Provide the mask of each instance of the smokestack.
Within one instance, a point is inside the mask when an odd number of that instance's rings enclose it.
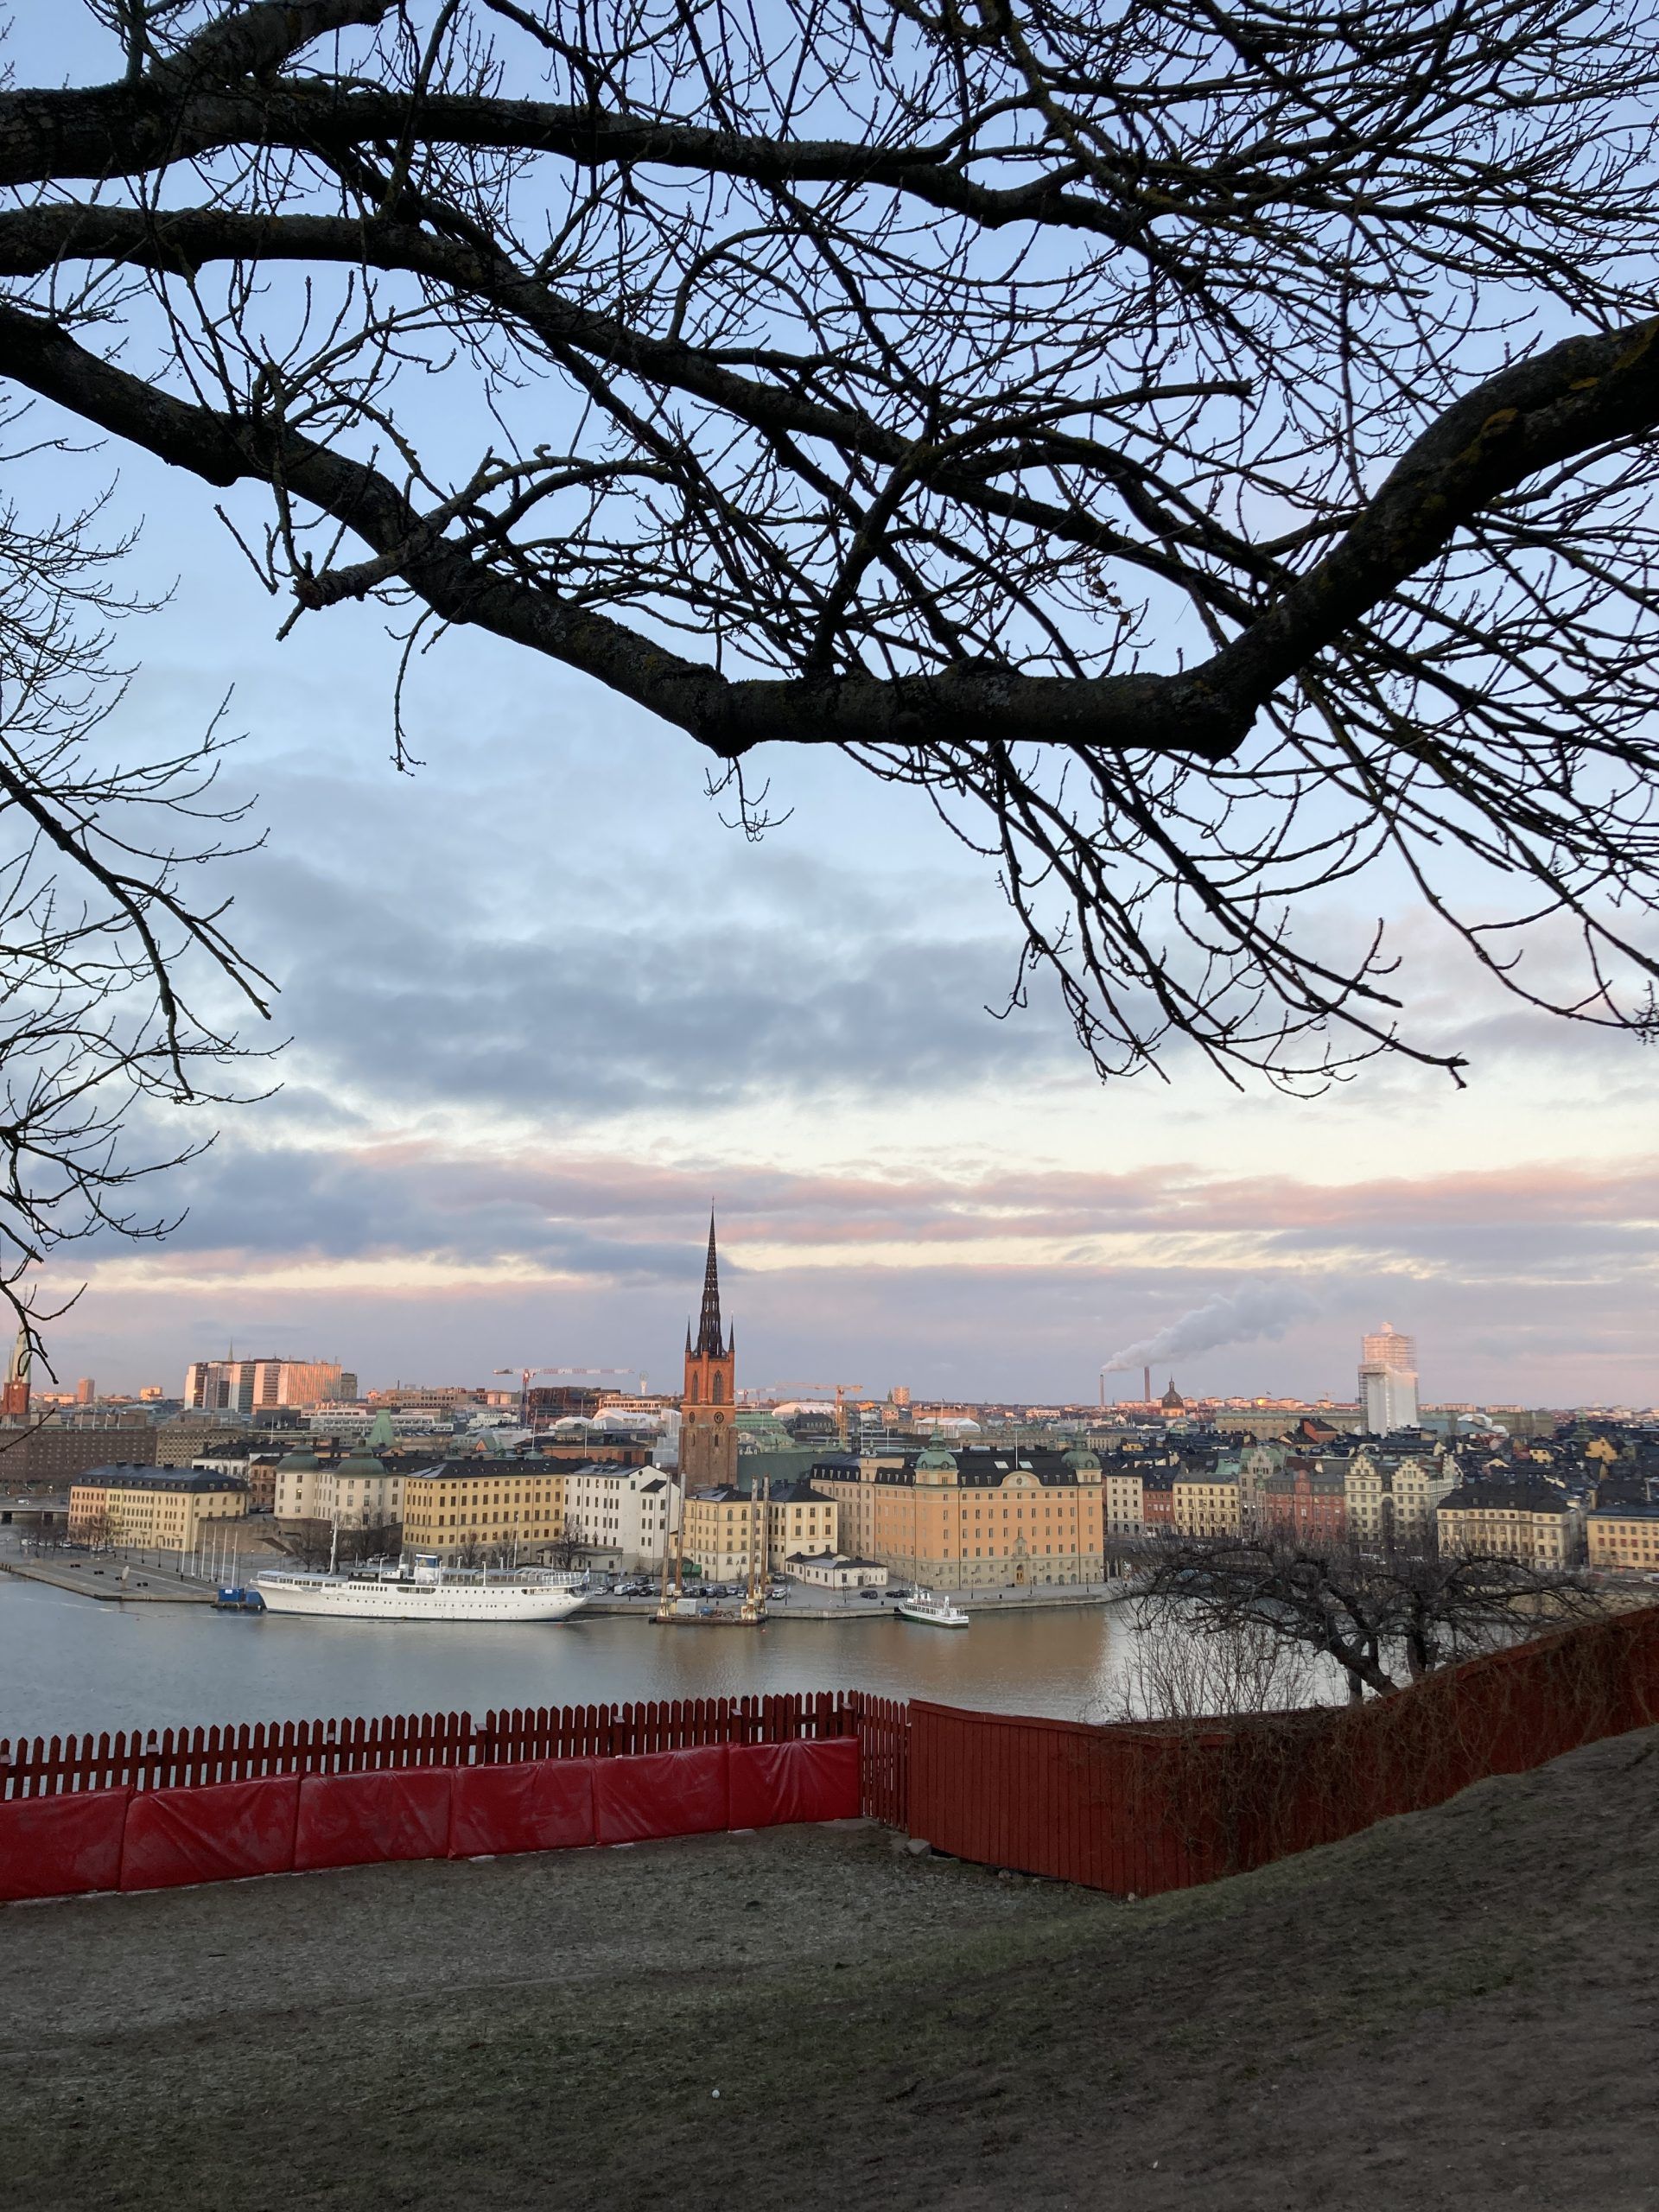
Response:
[[[1151,1382],[1151,1370],[1149,1364],[1143,1368],[1143,1402],[1148,1404],[1152,1402]]]

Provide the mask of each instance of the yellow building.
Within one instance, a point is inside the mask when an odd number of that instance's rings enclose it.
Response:
[[[761,1503],[751,1493],[725,1485],[689,1493],[684,1504],[684,1559],[715,1580],[747,1580],[760,1532]],[[837,1550],[837,1505],[804,1478],[773,1493],[765,1505],[767,1516],[766,1559],[774,1571],[795,1554],[817,1554]]]
[[[1144,1532],[1144,1477],[1140,1471],[1128,1471],[1114,1466],[1103,1468],[1101,1480],[1103,1519],[1105,1534],[1111,1537],[1139,1538]]]
[[[1588,1562],[1592,1568],[1643,1570],[1659,1575],[1659,1505],[1613,1504],[1592,1510],[1586,1517]]]
[[[477,1549],[513,1550],[533,1560],[541,1548],[563,1539],[567,1522],[566,1473],[543,1461],[481,1459],[446,1462],[403,1478],[402,1505],[404,1548],[435,1554],[446,1560]]]
[[[1085,1584],[1104,1580],[1103,1471],[1093,1452],[969,1446],[953,1452],[937,1439],[915,1457],[822,1463],[812,1473],[812,1486],[835,1500],[840,1514],[840,1547],[931,1589]],[[1131,1492],[1118,1492],[1119,1514],[1127,1520],[1131,1510]],[[1132,1500],[1139,1533],[1139,1496]]]
[[[1456,1489],[1442,1500],[1437,1512],[1439,1545],[1442,1553],[1490,1555],[1536,1566],[1566,1566],[1578,1556],[1580,1514],[1563,1492],[1538,1481],[1485,1480]]]
[[[1363,1550],[1381,1550],[1392,1541],[1408,1546],[1424,1541],[1433,1534],[1437,1508],[1459,1485],[1455,1464],[1415,1455],[1387,1462],[1363,1450],[1342,1463],[1349,1529],[1353,1541]]]
[[[249,1487],[245,1480],[219,1472],[114,1464],[91,1470],[70,1485],[68,1527],[71,1541],[145,1549],[194,1550],[206,1522],[245,1517]]]
[[[1180,1537],[1200,1540],[1239,1535],[1241,1529],[1241,1494],[1237,1472],[1217,1470],[1198,1471],[1177,1470],[1172,1486],[1172,1514],[1174,1533]]]

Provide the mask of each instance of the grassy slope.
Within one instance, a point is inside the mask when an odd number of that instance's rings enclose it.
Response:
[[[398,1868],[0,1913],[4,2196],[29,2208],[364,2207],[791,2206],[1246,2208],[1659,2207],[1659,1731],[1618,1739],[1251,1877],[1134,1907],[895,1853],[879,1831],[801,1832],[475,1866]]]

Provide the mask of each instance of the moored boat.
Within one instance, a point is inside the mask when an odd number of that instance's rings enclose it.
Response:
[[[918,1588],[895,1608],[899,1617],[925,1624],[954,1629],[966,1629],[969,1624],[969,1616],[966,1611],[956,1607],[947,1596]]]
[[[256,1585],[267,1612],[319,1618],[384,1619],[401,1621],[540,1623],[563,1620],[588,1602],[583,1577],[543,1569],[470,1569],[445,1567],[434,1557],[418,1554],[412,1564],[365,1568],[343,1573],[273,1570],[259,1573]]]

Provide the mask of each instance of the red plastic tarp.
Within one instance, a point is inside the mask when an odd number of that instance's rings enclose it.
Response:
[[[594,1763],[594,1777],[597,1840],[606,1845],[721,1830],[728,1826],[728,1747],[713,1745],[655,1754],[605,1759]]]
[[[118,1888],[120,1880],[124,1826],[130,1789],[121,1788],[0,1802],[0,1900],[45,1897]]]
[[[861,1809],[860,1745],[855,1738],[731,1747],[729,1753],[729,1826],[735,1829],[791,1823],[817,1822],[857,1817]]]
[[[526,1853],[590,1846],[596,1840],[594,1799],[594,1761],[555,1759],[454,1770],[448,1851],[452,1858]]]
[[[128,1810],[121,1872],[122,1890],[137,1891],[285,1872],[292,1870],[301,1781],[297,1775],[135,1793]]]
[[[297,1870],[446,1857],[448,1840],[452,1770],[446,1768],[415,1768],[350,1775],[304,1777],[300,1793],[294,1863]]]

